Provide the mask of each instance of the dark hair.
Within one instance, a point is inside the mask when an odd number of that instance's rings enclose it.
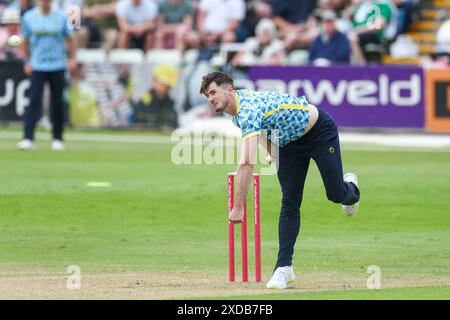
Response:
[[[216,86],[221,86],[225,84],[229,84],[233,86],[234,87],[233,79],[227,74],[222,72],[212,72],[207,74],[202,77],[202,82],[200,90],[200,94],[206,94],[206,91],[210,84],[214,82],[218,85]]]

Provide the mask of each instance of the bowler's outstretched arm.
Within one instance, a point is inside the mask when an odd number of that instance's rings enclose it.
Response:
[[[237,181],[236,186],[235,205],[230,215],[230,220],[234,223],[238,223],[242,222],[246,200],[247,195],[250,184],[252,177],[254,166],[256,162],[256,158],[258,143],[258,137],[259,136],[255,135],[243,140],[242,145],[242,149],[240,161],[237,170],[236,177]]]

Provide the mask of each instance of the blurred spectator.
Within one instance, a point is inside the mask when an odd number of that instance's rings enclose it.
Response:
[[[421,65],[425,68],[435,68],[446,69],[450,68],[450,19],[444,18],[446,19],[440,26],[437,31],[436,36],[436,50],[433,56],[426,56],[422,58]],[[446,14],[441,16],[437,19],[440,20],[447,16],[447,10],[442,12]]]
[[[79,8],[81,11],[81,9],[84,5],[84,0],[53,0],[52,3],[52,9],[55,10],[61,11],[65,14],[68,14],[68,10],[70,7],[71,6],[75,6]]]
[[[19,11],[21,16],[23,17],[24,14],[28,11],[34,8],[34,1],[32,0],[14,0],[8,7],[8,9],[14,9]]]
[[[270,0],[250,0],[246,2],[246,10],[245,17],[240,26],[240,35],[241,39],[238,39],[238,41],[242,40],[243,41],[249,37],[255,37],[255,32],[256,26],[261,19],[266,18],[272,19],[272,7],[268,1]]]
[[[285,56],[283,42],[277,38],[277,31],[274,22],[270,19],[261,19],[256,27],[256,37],[249,38],[245,41],[243,50],[235,55],[233,59],[233,65],[281,65]]]
[[[346,8],[350,1],[348,0],[319,0],[319,7],[323,10],[331,10],[337,12],[344,10]]]
[[[77,24],[78,32],[78,47],[83,48],[90,47],[90,48],[99,46],[102,40],[100,29],[96,25],[91,19],[90,17],[85,14],[86,9],[84,0],[54,0],[52,4],[52,9],[55,10],[60,11],[65,14],[71,19],[73,24]]]
[[[118,46],[121,48],[137,48],[141,49],[145,52],[151,48],[155,31],[156,23],[156,19],[158,15],[158,5],[155,1],[141,0],[120,0],[117,4],[116,9],[116,13],[120,30],[118,41]]]
[[[366,64],[364,53],[365,46],[369,44],[376,44],[387,45],[390,41],[394,40],[397,33],[397,13],[395,5],[389,0],[354,0],[354,8],[351,14],[353,26],[353,30],[347,34],[351,44],[354,57],[357,64]]]
[[[185,48],[183,49],[200,49],[201,45],[201,41],[199,33],[193,30],[189,31],[184,35],[185,44]]]
[[[274,20],[284,40],[285,49],[290,52],[298,47],[307,47],[318,35],[318,29],[316,26],[315,18],[312,14],[316,4],[316,0],[280,0],[272,2]]]
[[[156,66],[153,76],[153,79],[150,90],[144,94],[140,101],[134,106],[135,121],[137,126],[163,130],[168,129],[175,129],[177,126],[177,114],[174,108],[175,102],[169,95],[170,89],[176,85],[177,81],[177,70],[173,67],[164,65]]]
[[[436,45],[437,53],[439,54],[450,55],[450,19],[448,19],[438,28],[436,36]]]
[[[313,10],[316,6],[316,0],[279,0],[277,1],[272,1],[273,13],[277,25],[283,29],[297,28],[301,25],[306,23]]]
[[[351,51],[349,42],[346,35],[336,30],[335,22],[336,18],[336,14],[333,11],[328,10],[321,12],[321,30],[320,34],[309,47],[309,63],[317,65],[329,65],[335,63],[349,63],[350,61]]]
[[[158,28],[156,32],[156,41],[155,48],[172,48],[176,47],[180,49],[180,51],[184,51],[185,43],[184,36],[188,31],[192,30],[193,25],[194,9],[190,0],[163,0],[160,4],[159,14],[160,12]]]
[[[415,58],[419,57],[420,53],[420,48],[418,44],[414,42],[412,38],[406,35],[399,35],[396,39],[390,46],[389,50],[391,58],[402,59]]]
[[[20,27],[21,19],[19,11],[12,9],[5,9],[1,18],[0,37],[0,60],[5,60],[7,61],[21,59],[23,58],[23,52],[21,46],[16,47],[14,48],[9,46],[8,42],[8,38],[12,35],[21,35]]]
[[[27,12],[22,19],[23,44],[25,61],[24,72],[29,77],[31,82],[29,92],[30,105],[26,110],[24,121],[24,139],[18,143],[18,149],[29,150],[34,149],[34,133],[36,125],[41,116],[43,88],[46,82],[50,82],[51,98],[51,114],[53,139],[52,150],[64,150],[63,140],[64,112],[63,90],[65,85],[66,53],[65,40],[69,41],[69,61],[68,66],[70,71],[74,73],[76,66],[75,56],[76,48],[76,37],[73,30],[69,28],[67,16],[51,9],[51,0],[38,0],[38,7]]]
[[[115,47],[118,36],[118,30],[116,14],[116,9],[117,1],[109,2],[109,0],[85,0],[86,5],[81,9],[82,20],[86,21],[88,27],[80,30],[80,43],[85,47],[95,48],[100,47],[106,50],[109,50]],[[100,35],[96,34],[96,30],[91,29],[93,24],[100,32]]]
[[[230,0],[226,1],[218,0],[200,0],[196,24],[198,30],[202,39],[207,38],[207,42],[213,41],[218,42],[232,42],[236,41],[238,28],[245,15],[245,4],[243,0]]]
[[[101,119],[99,109],[97,105],[97,96],[95,88],[94,88],[85,81],[86,77],[86,66],[82,64],[77,64],[76,69],[71,78],[71,83],[69,93],[70,109],[69,107],[70,115],[70,124],[74,126],[80,126],[99,127],[101,124]]]
[[[87,66],[89,67],[89,74],[87,78],[89,82],[95,88],[97,99],[97,103],[100,113],[102,125],[116,127],[129,126],[132,113],[132,107],[130,104],[130,96],[129,92],[133,90],[131,86],[130,68],[131,64],[92,64]]]
[[[393,0],[393,2],[397,8],[398,13],[397,14],[398,25],[397,32],[398,34],[402,34],[409,31],[412,20],[414,5],[413,0]]]

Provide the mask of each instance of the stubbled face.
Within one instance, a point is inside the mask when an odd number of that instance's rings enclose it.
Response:
[[[215,112],[230,112],[230,107],[232,99],[230,89],[229,91],[230,85],[224,86],[219,86],[214,82],[212,82],[205,91],[205,94],[211,107],[212,107]]]

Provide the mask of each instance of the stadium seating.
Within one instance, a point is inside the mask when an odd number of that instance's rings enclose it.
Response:
[[[405,34],[419,46],[419,56],[432,55],[436,52],[436,32],[445,19],[450,19],[450,0],[426,0],[420,2],[420,20],[414,22],[411,26],[411,30]],[[391,56],[387,54],[383,56],[382,62],[388,64],[420,64],[422,58],[418,57],[395,57],[391,52]]]
[[[105,50],[101,49],[87,49],[81,48],[77,50],[76,55],[76,59],[78,63],[105,63],[107,59],[107,56]]]
[[[176,66],[180,65],[181,61],[181,55],[179,51],[175,49],[153,49],[149,51],[148,51],[146,55],[145,59],[148,64],[165,64],[169,65]]]
[[[436,49],[435,45],[436,41],[436,32],[441,24],[442,20],[450,18],[450,0],[436,0],[432,1],[421,1],[421,8],[420,12],[421,20],[412,24],[411,32],[407,33],[413,40],[419,44],[420,52],[421,55],[431,54],[435,53]]]
[[[139,49],[112,49],[109,53],[108,58],[108,62],[114,64],[140,64],[144,62],[144,56],[143,52]]]

